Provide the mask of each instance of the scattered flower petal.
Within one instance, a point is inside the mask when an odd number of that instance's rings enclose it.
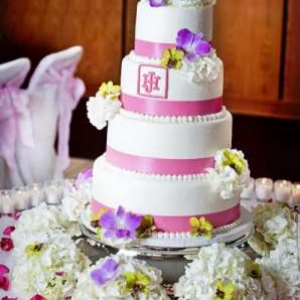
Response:
[[[15,226],[9,226],[5,228],[3,232],[3,235],[8,236],[10,237],[11,233],[15,230]]]
[[[8,291],[10,286],[10,283],[8,278],[4,276],[0,276],[0,290]]]
[[[0,242],[0,246],[1,250],[6,252],[11,251],[14,247],[14,245],[12,240],[13,239],[4,237],[2,238],[1,238]]]
[[[9,273],[10,270],[9,269],[6,265],[0,264],[0,276],[2,276]]]

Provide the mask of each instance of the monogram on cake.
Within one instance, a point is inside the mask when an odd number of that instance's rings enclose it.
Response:
[[[87,104],[89,119],[94,126],[101,130],[108,121],[107,152],[95,161],[93,169],[93,198],[90,206],[91,212],[90,220],[101,239],[116,242],[120,240],[134,240],[146,245],[170,247],[194,246],[211,243],[218,236],[218,241],[225,232],[238,226],[241,219],[240,193],[250,176],[248,165],[241,151],[231,150],[232,132],[232,116],[223,105],[223,64],[212,47],[213,0],[142,0],[138,3],[135,40],[135,49],[123,59],[121,81],[121,86],[115,85],[111,82],[103,83],[95,97],[91,97]]]

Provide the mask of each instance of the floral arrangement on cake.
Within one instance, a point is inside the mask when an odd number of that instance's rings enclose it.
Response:
[[[218,77],[222,69],[222,63],[216,54],[216,51],[212,48],[210,43],[204,39],[204,33],[194,33],[185,28],[178,31],[175,46],[164,51],[160,65],[163,67],[180,70],[184,76],[188,76],[191,80],[198,83],[204,80],[213,81]]]
[[[201,248],[197,258],[187,266],[184,274],[175,285],[175,296],[182,300],[193,300],[197,299],[214,300],[248,300],[257,299],[272,300],[277,299],[277,294],[273,280],[261,267],[250,259],[246,254],[235,248],[229,248],[222,244],[213,244],[212,246]]]
[[[114,85],[112,81],[107,82],[109,83],[102,83],[95,97],[90,97],[87,105],[88,117],[92,125],[96,127],[99,130],[103,129],[106,125],[108,121],[112,120],[115,116],[120,110],[122,106],[120,99],[121,91],[121,87],[118,85]]]
[[[149,2],[150,6],[155,7],[160,7],[170,5],[189,6],[199,6],[212,5],[216,4],[216,0],[142,0],[142,2]]]
[[[150,215],[143,216],[134,214],[130,212],[126,212],[124,208],[120,206],[117,210],[110,210],[100,209],[97,214],[90,213],[90,226],[93,227],[99,240],[103,241],[115,246],[129,244],[140,239],[151,237],[155,233],[159,233],[159,229],[156,227],[154,218]],[[213,237],[214,226],[204,217],[192,217],[188,220],[190,228],[189,237],[203,237],[209,239]]]
[[[231,198],[239,195],[243,188],[248,182],[250,178],[250,173],[247,160],[245,160],[244,155],[241,151],[228,149],[223,149],[225,150],[218,151],[215,156],[215,168],[210,168],[207,170],[209,175],[215,188],[220,194],[223,199]]]
[[[127,257],[119,253],[119,254],[107,257],[98,261],[97,263],[79,277],[79,282],[72,298],[74,300],[78,300],[87,299],[91,300],[114,299],[134,300],[138,299],[143,300],[160,300],[169,299],[166,294],[165,290],[161,285],[162,281],[161,272],[157,269],[148,265],[143,261],[140,261],[131,257]]]
[[[300,299],[300,277],[298,256],[299,252],[297,240],[297,225],[292,211],[287,205],[279,203],[265,203],[257,206],[254,210],[253,214],[254,232],[248,242],[253,249],[261,256],[257,261],[260,264],[274,277],[279,293],[279,299]]]

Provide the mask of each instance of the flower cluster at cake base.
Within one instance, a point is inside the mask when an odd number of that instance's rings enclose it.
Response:
[[[91,300],[114,299],[134,300],[138,299],[143,300],[160,300],[169,299],[161,285],[162,281],[161,272],[155,268],[149,266],[144,262],[130,257],[126,257],[119,253],[119,254],[102,259],[97,262],[95,266],[83,273],[79,278],[79,282],[72,298],[74,300],[78,300],[87,299]]]
[[[236,248],[229,248],[222,244],[215,244],[211,246],[202,248],[199,253],[197,258],[191,263],[187,267],[184,274],[175,285],[175,296],[179,297],[179,300],[193,300],[197,299],[214,300],[248,300],[257,299],[272,300],[277,299],[277,294],[274,283],[271,277],[245,254]]]
[[[286,205],[278,203],[266,203],[258,205],[254,210],[253,213],[254,232],[249,240],[249,243],[256,252],[261,255],[268,255],[271,251],[275,249],[281,241],[285,241],[290,239],[295,240],[296,238],[296,229],[297,225],[294,219],[293,213],[290,208]]]
[[[286,205],[279,203],[265,203],[257,206],[253,213],[254,232],[253,233],[249,240],[250,245],[261,257],[256,261],[274,277],[279,294],[278,299],[283,299],[287,300],[292,299],[300,299],[300,281],[299,262],[298,258],[299,246],[297,240],[297,226],[293,211]]]
[[[215,167],[207,170],[213,185],[216,191],[218,191],[223,199],[228,199],[233,197],[237,197],[241,194],[242,189],[248,182],[250,178],[250,173],[248,165],[248,162],[244,159],[244,155],[241,151],[228,149],[223,149],[225,150],[218,151],[215,157]]]
[[[35,295],[40,295],[44,297],[48,300],[53,300],[64,299],[72,296],[76,286],[79,274],[89,267],[89,261],[86,256],[81,253],[69,235],[59,230],[50,230],[50,231],[38,234],[29,238],[25,236],[23,242],[20,247],[15,249],[15,255],[18,262],[14,268],[12,274],[12,291],[22,299],[29,299]]]
[[[107,82],[109,83],[103,83],[100,87],[98,92],[95,97],[90,97],[87,103],[87,109],[88,113],[87,114],[90,121],[92,125],[96,127],[99,130],[103,129],[106,125],[108,121],[112,120],[115,116],[120,110],[122,106],[120,99],[121,91],[121,87],[117,85],[114,85],[112,81]]]

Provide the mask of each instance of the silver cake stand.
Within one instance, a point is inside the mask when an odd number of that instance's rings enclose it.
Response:
[[[96,234],[95,230],[90,224],[87,211],[82,213],[80,226],[83,234],[87,239],[81,241],[80,247],[92,260],[96,260],[107,255],[121,251],[125,254],[146,260],[149,264],[159,268],[162,272],[163,277],[167,283],[173,283],[177,281],[179,277],[183,275],[187,263],[196,257],[201,247],[216,243],[224,243],[231,247],[238,247],[251,256],[254,254],[246,243],[253,229],[251,213],[242,207],[240,220],[233,226],[223,231],[217,231],[211,240],[199,237],[159,238],[158,236],[138,240],[128,243],[112,244],[109,240],[99,239]]]

